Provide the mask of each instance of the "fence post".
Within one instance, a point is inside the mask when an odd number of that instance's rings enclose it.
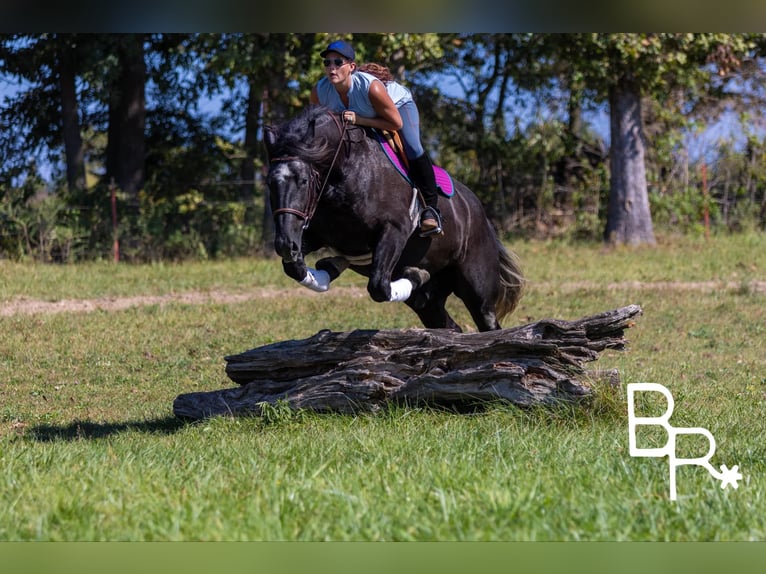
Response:
[[[111,198],[111,207],[113,231],[113,259],[115,263],[119,263],[119,249],[118,226],[117,213],[116,190],[114,179],[112,179],[109,186]]]
[[[703,211],[705,235],[706,240],[709,240],[710,236],[710,225],[709,202],[709,196],[707,186],[707,174],[706,163],[703,162],[701,166],[701,173],[703,193]]]

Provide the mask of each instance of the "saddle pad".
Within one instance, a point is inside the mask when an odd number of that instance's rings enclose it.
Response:
[[[449,174],[441,167],[433,165],[433,169],[437,185],[441,194],[447,197],[453,197],[455,190],[453,180]],[[379,133],[375,130],[375,135],[387,156],[400,173],[408,182],[412,184],[406,169],[403,165],[398,155],[394,150],[386,139]]]

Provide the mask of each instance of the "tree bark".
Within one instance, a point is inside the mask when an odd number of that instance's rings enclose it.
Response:
[[[259,146],[258,132],[260,121],[263,90],[258,79],[254,74],[247,77],[248,85],[248,91],[245,124],[245,137],[244,141],[245,157],[242,162],[240,174],[242,183],[241,183],[239,196],[240,200],[251,202],[255,200],[255,182],[256,176],[255,163],[258,156]]]
[[[241,387],[236,388],[178,395],[173,405],[174,413],[181,418],[199,419],[219,415],[261,415],[263,403],[273,405],[283,400],[290,408],[329,412],[352,413],[377,410],[390,403],[419,404],[460,407],[501,399],[520,406],[543,405],[579,400],[590,395],[594,384],[593,376],[584,369],[583,363],[596,360],[600,352],[609,349],[622,350],[625,346],[624,331],[642,311],[637,304],[570,322],[547,319],[516,328],[479,333],[457,333],[446,330],[360,330],[341,333],[322,331],[307,339],[275,343],[225,358],[227,376]],[[605,373],[615,385],[616,370]]]
[[[136,208],[138,204],[138,193],[143,187],[145,175],[145,138],[146,104],[145,92],[146,78],[146,65],[144,59],[144,34],[122,34],[117,37],[117,52],[120,64],[118,76],[110,89],[108,140],[107,149],[107,179],[113,179],[120,189],[127,194],[131,205]]]
[[[81,191],[85,189],[85,176],[84,151],[80,128],[75,79],[75,65],[73,60],[74,48],[64,44],[67,34],[59,46],[58,69],[61,94],[62,118],[62,126],[66,164],[67,183],[70,192]]]
[[[638,82],[626,74],[610,89],[611,179],[607,221],[604,236],[605,241],[609,243],[634,245],[643,244],[656,244],[649,205],[645,165],[644,141],[642,129],[641,92]]]

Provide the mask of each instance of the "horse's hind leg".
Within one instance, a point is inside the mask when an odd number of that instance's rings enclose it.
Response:
[[[497,318],[493,302],[484,301],[474,302],[463,300],[467,308],[479,330],[481,332],[501,329],[501,326]]]
[[[446,309],[446,297],[444,298],[432,298],[425,301],[409,300],[406,303],[419,317],[424,327],[430,329],[448,329],[457,332],[462,332],[460,326],[455,322]]]
[[[425,269],[414,267],[406,267],[402,270],[401,277],[408,280],[412,283],[413,290],[418,289],[430,280],[430,273]]]
[[[487,276],[494,277],[491,273],[483,273],[479,269],[467,275],[462,274],[457,282],[455,293],[464,303],[480,332],[502,329],[497,317],[495,307],[495,303],[497,296],[497,287],[487,281]]]

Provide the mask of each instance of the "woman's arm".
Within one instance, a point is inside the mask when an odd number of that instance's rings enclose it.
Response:
[[[400,130],[403,124],[400,114],[393,101],[388,94],[385,87],[382,82],[378,80],[374,80],[371,84],[368,92],[370,101],[377,114],[376,118],[365,118],[351,112],[344,112],[344,118],[348,114],[353,114],[352,124],[361,125],[383,130],[394,131]]]

